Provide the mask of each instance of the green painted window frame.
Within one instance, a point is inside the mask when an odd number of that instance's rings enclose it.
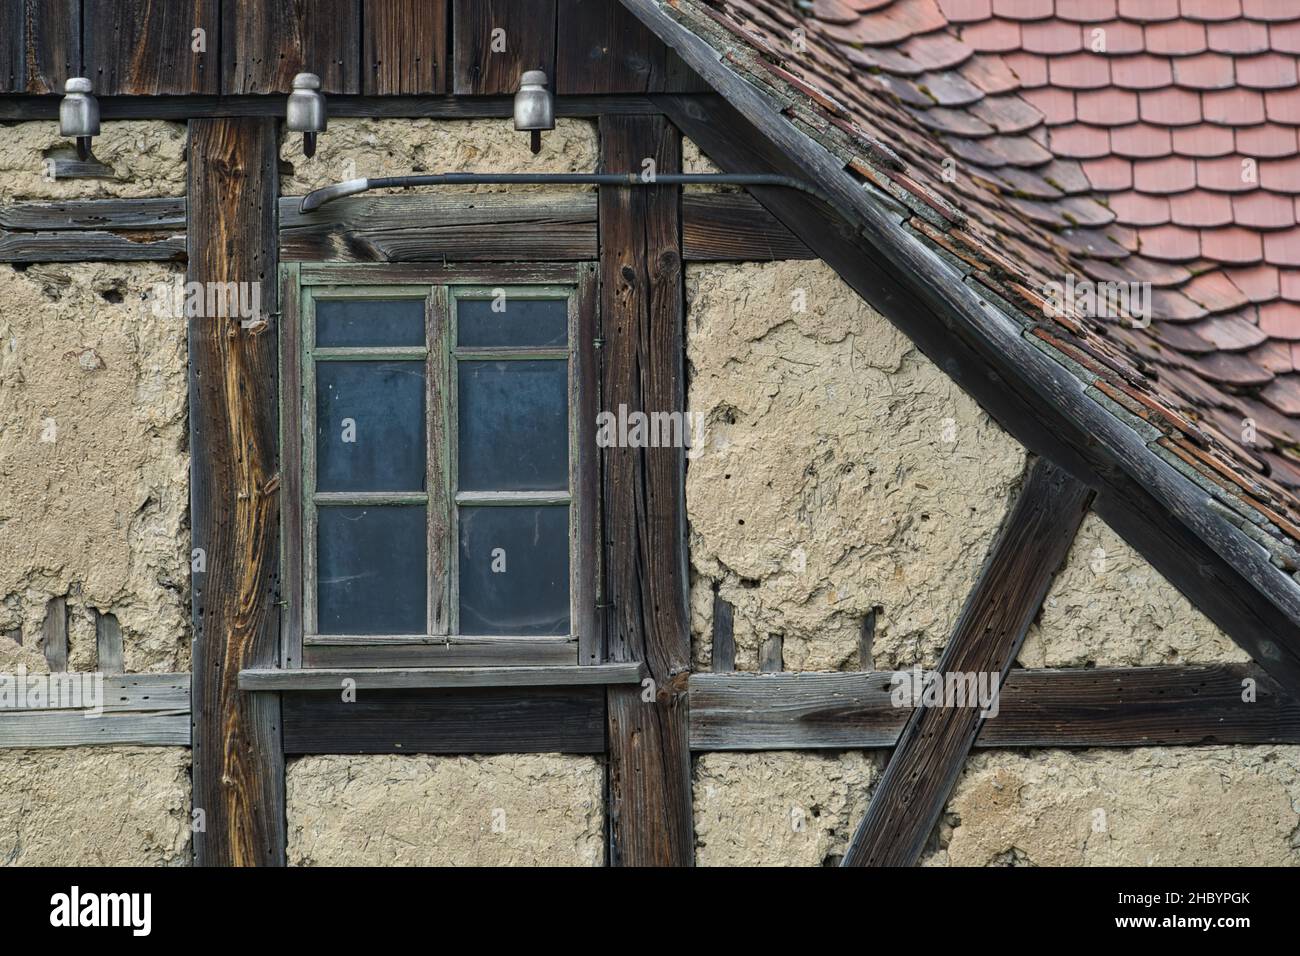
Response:
[[[596,267],[594,263],[435,269],[427,265],[332,264],[308,269],[291,262],[281,267],[281,459],[285,480],[282,563],[287,582],[282,645],[282,667],[494,666],[599,664],[601,657],[596,608],[599,592],[599,506],[595,428],[597,368]],[[457,492],[457,369],[460,361],[478,360],[509,361],[536,359],[566,360],[568,372],[569,473],[567,490],[539,492]],[[505,507],[560,503],[569,507],[570,633],[566,636],[491,636],[458,634],[458,511],[461,506]],[[315,487],[315,369],[320,361],[421,361],[425,362],[426,492],[316,492]],[[427,507],[427,609],[424,635],[336,635],[316,632],[316,519],[319,505],[420,505]],[[457,302],[494,297],[503,289],[510,298],[564,299],[568,304],[568,343],[565,347],[469,348],[457,346]],[[321,348],[315,346],[315,303],[324,300],[386,300],[421,299],[425,307],[425,346]]]

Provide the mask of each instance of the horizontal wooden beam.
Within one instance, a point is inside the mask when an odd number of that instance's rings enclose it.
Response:
[[[341,690],[349,680],[356,689],[383,689],[568,686],[624,684],[639,684],[645,673],[644,664],[627,664],[415,668],[375,668],[247,669],[239,673],[239,688],[247,691]]]
[[[102,120],[149,119],[182,121],[193,118],[237,117],[283,118],[287,96],[283,94],[247,95],[99,96]],[[513,96],[373,96],[328,94],[327,103],[330,117],[471,119],[476,118],[510,118],[513,108]],[[556,116],[591,119],[606,114],[659,114],[659,108],[649,97],[637,95],[587,95],[556,97]],[[57,120],[61,95],[0,95],[0,121]]]
[[[373,753],[602,753],[605,748],[605,691],[602,686],[566,687],[375,690],[359,692],[353,702],[344,702],[341,692],[287,692],[281,695],[284,747],[286,754]]]
[[[190,742],[190,677],[188,673],[120,675],[111,676],[77,673],[54,674],[54,680],[78,682],[89,691],[93,684],[84,683],[102,677],[100,702],[103,712],[94,717],[92,708],[10,708],[0,709],[0,749],[48,748],[121,744],[169,746],[188,746]],[[46,675],[27,675],[28,680]]]
[[[1073,669],[1012,669],[1002,687],[998,715],[983,722],[975,747],[1128,747],[1215,744],[1300,743],[1300,703],[1286,695],[1265,672],[1251,664]],[[693,674],[690,680],[691,748],[697,751],[893,748],[913,710],[891,704],[892,671],[840,672]],[[1254,701],[1242,699],[1247,690],[1254,690]]]
[[[150,233],[137,238],[117,233],[96,231],[16,232],[0,230],[0,262],[165,261],[183,261],[186,257],[186,238],[184,233],[160,237]]]
[[[26,202],[0,206],[0,229],[29,231],[104,230],[184,230],[186,226],[186,199],[182,197],[166,198],[96,199],[50,202]]]
[[[280,250],[282,260],[367,262],[472,261],[531,262],[593,260],[598,256],[597,194],[557,186],[566,193],[562,198],[519,192],[480,194],[421,192],[397,195],[365,195],[335,200],[311,213],[300,213],[298,196],[280,199]],[[687,261],[761,261],[814,258],[810,250],[760,204],[746,193],[686,193],[682,203],[683,254]]]

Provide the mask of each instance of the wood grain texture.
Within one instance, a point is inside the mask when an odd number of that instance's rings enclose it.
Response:
[[[662,92],[668,88],[668,51],[664,44],[619,3],[608,0],[558,0],[554,89],[559,94]]]
[[[95,611],[97,668],[101,672],[112,675],[121,674],[124,670],[123,656],[124,652],[121,630],[116,616],[112,614],[103,614]]]
[[[42,651],[50,671],[57,672],[67,671],[68,649],[68,611],[66,597],[54,597],[47,603],[45,616],[42,626]]]
[[[998,687],[1008,671],[1059,567],[1064,561],[1091,500],[1091,492],[1049,461],[1036,460],[987,562],[971,592],[937,667],[938,673],[967,675],[996,674]],[[905,728],[844,857],[844,866],[914,866],[949,796],[983,720],[978,706],[917,707]]]
[[[157,261],[182,261],[186,255],[186,237],[182,234],[166,234],[146,233],[132,236],[111,232],[86,231],[46,232],[11,232],[0,229],[0,262]]]
[[[554,91],[556,28],[556,0],[454,0],[452,19],[453,27],[452,91],[459,95],[515,94],[523,72],[537,68],[546,72]],[[503,49],[493,50],[493,30],[504,30]]]
[[[186,205],[184,197],[169,198],[68,200],[57,202],[25,202],[0,206],[0,228],[26,231],[49,230],[184,230],[186,223]]]
[[[193,575],[192,608],[194,630],[193,771],[194,806],[206,815],[206,830],[195,834],[195,858],[198,865],[283,865],[285,849],[283,756],[280,747],[279,698],[270,694],[243,695],[236,686],[239,669],[279,665],[278,551],[280,478],[277,468],[277,328],[269,322],[243,329],[239,319],[193,317],[189,325],[190,382],[191,516],[193,547],[205,550],[206,571]],[[190,221],[188,281],[260,282],[263,310],[274,314],[277,300],[275,199],[278,189],[275,122],[258,119],[197,120],[190,124],[188,188]]]
[[[447,54],[449,50],[449,0],[371,0],[363,5],[363,34],[365,47],[363,65],[363,91],[372,95],[403,95],[447,92]]]
[[[1300,742],[1300,702],[1286,695],[1266,673],[1252,664],[1079,669],[1011,669],[1002,688],[998,716],[982,723],[975,747],[1119,747]],[[912,713],[912,708],[895,706],[890,696],[894,672],[879,672],[827,672],[696,674],[690,678],[691,748],[697,751],[753,751],[799,749],[893,748]],[[1252,702],[1242,698],[1246,680],[1253,682],[1257,698]]]
[[[222,94],[288,93],[295,73],[313,72],[320,77],[322,93],[359,93],[361,89],[361,0],[221,0]],[[279,103],[279,116],[284,116],[284,102]]]
[[[0,0],[0,93],[21,93],[38,94],[61,93],[65,79],[80,74],[82,68],[81,29],[81,0]]]
[[[281,199],[281,255],[284,260],[322,260],[366,262],[455,261],[566,261],[595,259],[597,252],[596,197],[575,193],[562,199],[507,194],[461,197],[426,193],[394,196],[366,195],[336,200],[310,213],[300,213],[297,198]]]
[[[712,670],[716,673],[735,672],[734,613],[732,605],[720,597],[716,583],[714,587],[712,625]]]
[[[605,746],[605,692],[599,687],[546,687],[522,689],[375,690],[358,692],[355,702],[343,703],[341,693],[291,692],[283,694],[284,742],[288,754],[371,753],[601,753]]]
[[[653,681],[651,701],[643,701],[641,688],[611,688],[608,694],[611,861],[614,865],[692,865],[693,844],[686,688],[690,664],[685,568],[684,456],[681,449],[610,448],[604,451],[606,654],[609,661],[645,661]],[[625,404],[630,411],[675,411],[684,408],[683,295],[678,194],[674,188],[600,187],[601,238],[602,404],[608,410]],[[643,158],[653,158],[660,172],[680,171],[680,136],[670,123],[655,117],[603,117],[600,122],[601,163],[604,170],[639,169]]]
[[[188,746],[190,742],[190,674],[107,675],[102,681],[102,713],[90,717],[86,708],[6,710],[0,713],[0,749],[17,748],[21,749],[120,744],[172,746]],[[59,677],[79,682],[85,703],[94,703],[84,695],[95,691],[84,681],[95,679],[93,674],[66,674]]]
[[[748,194],[720,192],[716,193],[685,193],[682,202],[683,228],[683,255],[686,261],[767,261],[791,259],[816,259],[806,245]]]
[[[145,95],[207,93],[219,93],[220,0],[84,0],[84,68],[98,95],[125,94]],[[195,50],[194,30],[203,29],[202,52]]]
[[[1252,541],[1203,505],[1206,495],[1148,450],[1135,432],[1091,400],[1069,372],[1020,338],[1019,331],[982,304],[972,305],[951,272],[921,255],[883,207],[876,210],[868,233],[814,200],[789,190],[755,188],[753,194],[853,288],[895,325],[996,421],[1027,448],[1059,464],[1098,492],[1095,510],[1151,564],[1292,693],[1300,693],[1300,604],[1293,584]],[[823,186],[833,183],[843,209],[873,202],[858,184],[842,184],[846,195],[839,197],[842,169],[827,170],[828,161],[774,142],[780,120],[751,109],[763,132],[718,97],[654,97],[676,124],[725,170],[815,175]],[[693,58],[703,71],[705,60]]]
[[[638,663],[626,664],[519,666],[420,668],[368,668],[334,669],[317,668],[292,670],[277,668],[248,669],[240,672],[239,681],[241,689],[253,691],[296,690],[329,690],[342,689],[346,680],[358,689],[386,689],[567,686],[625,684],[638,684],[644,675],[644,667]]]

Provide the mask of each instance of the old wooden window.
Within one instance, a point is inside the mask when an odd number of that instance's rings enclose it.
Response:
[[[296,513],[289,520],[285,567],[301,579],[286,641],[286,666],[405,666],[590,663],[598,658],[593,624],[596,589],[594,463],[594,368],[591,271],[583,268],[534,269],[495,281],[490,270],[430,275],[429,267],[386,266],[380,282],[373,269],[315,266],[286,299],[285,325],[293,321],[298,381],[287,380],[282,403],[285,462],[298,466]]]

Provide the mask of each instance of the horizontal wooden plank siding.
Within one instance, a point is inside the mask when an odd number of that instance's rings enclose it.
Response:
[[[182,233],[159,238],[148,238],[140,241],[115,233],[90,231],[46,232],[11,232],[0,230],[0,262],[153,261],[183,261],[186,257],[186,238]]]
[[[0,207],[0,228],[12,230],[184,230],[186,223],[186,202],[184,197],[170,198],[115,199],[15,203]]]
[[[301,71],[318,74],[325,93],[359,93],[361,89],[361,0],[313,0],[308,4],[297,0],[222,0],[222,93],[230,94],[289,92],[293,76]],[[283,101],[278,115],[284,116]]]
[[[305,669],[253,669],[242,671],[239,676],[240,689],[255,691],[298,690],[334,690],[349,686],[359,689],[463,688],[468,687],[528,687],[602,685],[641,682],[645,668],[639,664],[607,664],[603,665],[500,666],[492,667]]]
[[[464,95],[511,94],[517,90],[523,72],[536,69],[545,70],[554,90],[556,27],[556,0],[453,0],[453,93]]]
[[[84,0],[84,74],[92,79],[96,94],[172,94],[215,93],[220,92],[220,0]]]
[[[1125,747],[1214,744],[1300,743],[1300,702],[1288,697],[1266,673],[1251,664],[1079,669],[1012,669],[1002,687],[998,717],[983,721],[975,747]],[[691,748],[696,751],[893,748],[913,709],[891,703],[892,672],[813,672],[770,674],[693,674],[690,681]],[[1247,680],[1254,682],[1255,702],[1241,699]]]
[[[355,702],[343,703],[341,692],[285,692],[283,696],[284,745],[286,754],[369,753],[601,753],[605,747],[605,690],[600,687],[549,687],[522,689],[388,690],[358,691]]]
[[[746,193],[687,193],[683,196],[682,209],[683,225],[682,250],[685,261],[763,261],[793,259],[816,259],[815,254],[759,203]]]

